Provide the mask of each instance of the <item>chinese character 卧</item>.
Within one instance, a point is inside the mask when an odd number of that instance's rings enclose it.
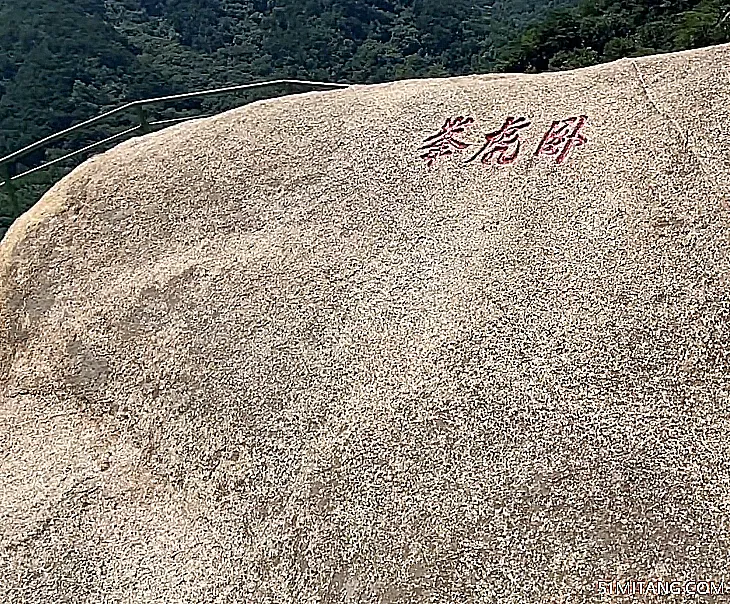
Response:
[[[556,156],[556,163],[562,163],[572,148],[580,146],[586,143],[588,139],[580,132],[588,118],[584,115],[573,117],[563,120],[555,120],[548,131],[543,138],[535,154],[537,156],[541,155]]]

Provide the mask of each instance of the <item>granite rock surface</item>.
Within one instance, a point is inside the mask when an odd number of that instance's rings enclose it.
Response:
[[[417,604],[599,602],[599,580],[730,580],[730,45],[631,60],[566,73],[415,80],[264,101],[124,143],[78,167],[14,225],[0,246],[0,602],[96,603]],[[649,597],[645,601],[680,602],[685,595]]]

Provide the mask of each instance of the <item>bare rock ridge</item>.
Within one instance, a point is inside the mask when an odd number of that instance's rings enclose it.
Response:
[[[270,100],[127,142],[79,167],[15,224],[0,246],[0,602],[370,603],[374,604],[599,602],[606,580],[718,581],[730,576],[730,45],[696,51],[637,59],[561,74],[482,76],[400,82]]]

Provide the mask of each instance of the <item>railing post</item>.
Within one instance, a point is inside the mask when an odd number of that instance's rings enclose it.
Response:
[[[139,121],[139,129],[141,134],[146,134],[152,131],[148,119],[148,114],[146,110],[142,107],[137,107],[137,113]]]
[[[19,212],[18,202],[16,193],[17,188],[12,179],[16,172],[16,166],[14,162],[13,163],[3,164],[0,168],[0,177],[5,183],[4,187],[9,197],[11,205],[10,209],[11,211],[11,219],[15,218]]]

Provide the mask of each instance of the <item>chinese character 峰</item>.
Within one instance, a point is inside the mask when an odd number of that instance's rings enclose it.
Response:
[[[557,156],[556,163],[562,163],[572,148],[580,146],[587,142],[587,138],[580,132],[588,118],[584,115],[576,117],[572,117],[564,120],[555,120],[550,128],[543,138],[535,154],[537,157],[541,154],[552,156]]]
[[[472,117],[459,116],[454,118],[447,118],[440,131],[424,140],[424,145],[420,147],[420,151],[425,151],[420,157],[426,161],[427,166],[431,167],[437,158],[459,152],[468,147],[470,143],[466,143],[457,139],[456,136],[463,133],[467,127],[473,124],[474,120]]]
[[[486,142],[476,154],[467,160],[469,163],[482,154],[481,162],[486,164],[495,158],[497,164],[502,165],[509,164],[515,161],[519,153],[520,147],[519,130],[530,126],[531,122],[523,117],[516,118],[508,116],[500,129],[486,135]]]

